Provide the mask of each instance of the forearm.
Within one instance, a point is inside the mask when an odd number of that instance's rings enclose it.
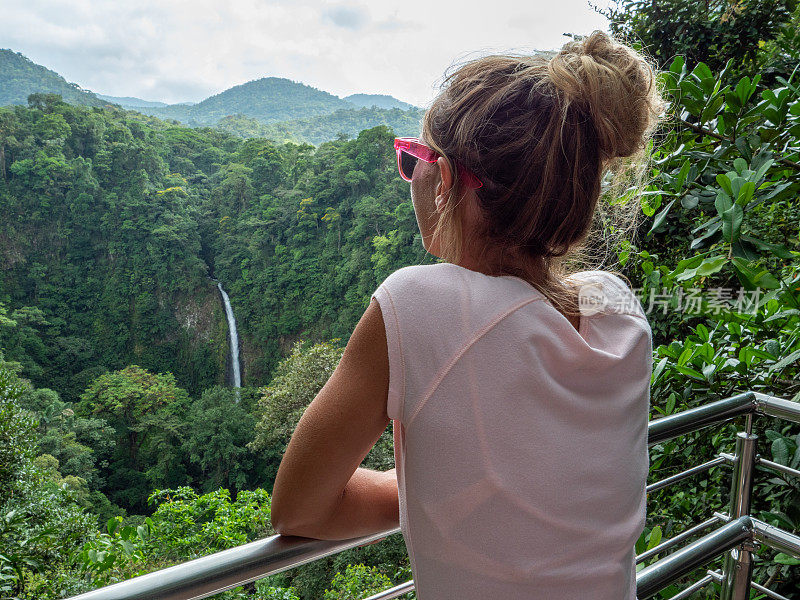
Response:
[[[334,511],[325,521],[289,532],[289,534],[319,539],[344,539],[363,536],[394,528],[399,525],[399,504],[396,474],[394,469],[386,472],[376,471],[359,467],[348,482]]]

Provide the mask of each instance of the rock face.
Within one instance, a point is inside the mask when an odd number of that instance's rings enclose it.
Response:
[[[208,279],[191,293],[181,297],[177,300],[173,310],[176,319],[181,327],[184,349],[187,356],[192,356],[199,352],[212,352],[213,362],[216,368],[212,378],[215,384],[225,385],[226,379],[226,362],[228,351],[228,330],[224,308],[215,282]]]

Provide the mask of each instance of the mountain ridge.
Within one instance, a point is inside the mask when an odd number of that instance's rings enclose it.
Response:
[[[58,93],[67,103],[103,107],[116,107],[165,120],[173,120],[191,127],[220,127],[241,136],[260,135],[285,140],[295,140],[318,144],[343,134],[354,137],[360,130],[386,124],[401,135],[416,135],[421,109],[386,94],[352,94],[343,98],[303,83],[286,78],[266,76],[233,86],[195,103],[167,103],[128,96],[123,97],[98,94],[67,81],[57,73],[10,49],[1,49],[0,54],[0,105],[25,104],[30,93]]]

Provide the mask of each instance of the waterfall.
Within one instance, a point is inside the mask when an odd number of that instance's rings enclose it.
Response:
[[[224,304],[229,329],[230,345],[231,368],[233,375],[233,388],[241,388],[241,375],[239,361],[239,351],[238,336],[235,319],[231,304],[228,295],[222,287],[220,282],[217,282],[217,286],[222,296]],[[239,397],[239,390],[236,390],[237,402]]]

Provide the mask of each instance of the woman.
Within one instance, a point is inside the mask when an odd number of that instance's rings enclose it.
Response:
[[[379,286],[350,339],[337,369],[301,418],[280,466],[272,496],[272,522],[278,533],[325,539],[341,539],[367,535],[401,525],[420,600],[523,599],[541,598],[615,600],[635,598],[634,545],[644,527],[652,334],[641,305],[623,280],[609,272],[593,270],[567,274],[565,262],[587,238],[593,220],[610,216],[597,208],[604,174],[645,173],[647,144],[665,108],[650,63],[637,52],[598,30],[581,41],[568,42],[555,57],[486,56],[464,65],[446,79],[444,88],[424,116],[421,139],[396,139],[399,174],[411,183],[412,200],[425,249],[446,262],[399,268]],[[357,468],[392,419],[396,469],[383,473]]]

